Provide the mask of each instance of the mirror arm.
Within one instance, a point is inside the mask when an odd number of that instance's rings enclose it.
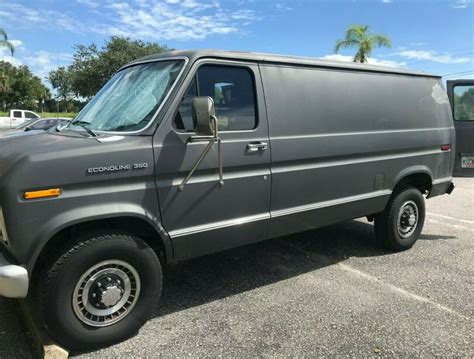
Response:
[[[200,165],[206,156],[209,152],[213,145],[213,144],[217,142],[218,150],[219,181],[220,185],[222,186],[224,185],[223,172],[223,166],[221,144],[221,140],[218,134],[218,124],[216,115],[211,117],[212,122],[214,135],[212,136],[198,136],[190,137],[187,142],[189,143],[193,143],[205,141],[209,141],[209,142],[188,174],[184,179],[182,183],[178,187],[181,192],[189,180]]]
[[[179,190],[182,191],[189,180],[199,166],[201,164],[205,157],[212,147],[214,140],[210,141],[206,147],[199,157],[197,161],[183,181],[179,186]]]

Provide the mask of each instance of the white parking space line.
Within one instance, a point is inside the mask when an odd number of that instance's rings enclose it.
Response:
[[[466,230],[472,232],[474,232],[474,227],[470,227],[454,224],[452,224],[440,221],[430,218],[429,219],[428,217],[424,219],[429,222],[438,224],[443,226],[455,228],[461,230]]]
[[[347,272],[360,277],[364,278],[373,283],[377,283],[385,288],[401,295],[407,298],[420,302],[430,304],[438,309],[458,317],[465,320],[470,320],[468,317],[448,307],[444,306],[429,299],[410,292],[406,290],[385,282],[373,276],[342,263],[336,264],[342,269]]]
[[[450,308],[433,301],[429,299],[410,292],[404,289],[383,281],[371,275],[354,268],[346,264],[341,263],[337,263],[336,266],[349,273],[366,279],[372,283],[376,283],[389,290],[405,297],[409,299],[415,300],[419,302],[430,304],[438,309],[455,316],[464,320],[470,320],[470,318]],[[308,252],[303,249],[298,247],[294,245],[285,245],[288,247],[303,253],[307,256],[314,260],[321,262],[331,263],[331,259],[325,256]]]
[[[474,221],[467,220],[463,219],[460,219],[453,217],[445,215],[443,215],[431,212],[426,212],[427,215],[438,217],[451,220],[474,225]]]

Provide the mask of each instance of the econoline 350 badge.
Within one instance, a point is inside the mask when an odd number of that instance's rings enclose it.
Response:
[[[88,174],[98,174],[103,173],[120,172],[124,172],[132,170],[139,170],[148,168],[148,163],[133,163],[135,164],[116,165],[104,166],[88,168],[87,171]]]

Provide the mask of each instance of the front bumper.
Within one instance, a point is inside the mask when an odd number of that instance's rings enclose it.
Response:
[[[26,269],[20,266],[11,264],[0,251],[0,296],[8,297],[13,298],[22,298],[26,297],[28,292],[29,282],[28,273]]]

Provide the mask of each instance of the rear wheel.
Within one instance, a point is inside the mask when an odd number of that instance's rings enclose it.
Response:
[[[384,212],[376,215],[375,220],[375,232],[377,240],[381,242],[386,248],[396,251],[402,251],[411,248],[418,238],[423,228],[425,216],[425,204],[423,195],[417,188],[411,187],[406,187],[391,198]]]
[[[39,289],[39,304],[47,330],[60,344],[71,350],[83,351],[109,345],[123,340],[136,333],[149,317],[158,302],[162,285],[162,273],[159,260],[154,251],[145,243],[137,237],[126,234],[96,234],[90,233],[85,235],[76,244],[57,259],[43,274]]]

